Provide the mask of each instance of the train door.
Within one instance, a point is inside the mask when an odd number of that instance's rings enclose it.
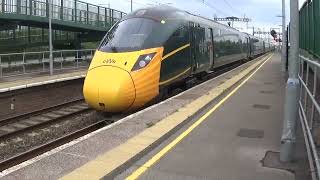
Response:
[[[210,63],[209,70],[213,70],[214,66],[214,44],[213,33],[213,29],[211,28],[209,28],[209,41],[211,41],[207,44],[209,44],[209,57],[210,61],[209,59]]]
[[[198,72],[207,70],[208,65],[209,67],[209,62],[207,46],[205,40],[205,28],[199,26],[201,25],[197,24],[193,24],[190,29],[191,29],[191,41],[192,43],[191,52],[193,60],[193,72],[197,73]]]
[[[196,50],[195,39],[194,32],[195,24],[193,22],[189,22],[189,30],[190,36],[189,34],[190,44],[190,60],[191,60],[190,64],[192,69],[192,73],[194,73],[195,72],[197,67],[196,64]]]
[[[250,51],[251,53],[250,49],[250,45],[249,38],[247,37],[245,37],[246,41],[246,47],[245,45],[246,49],[246,57],[249,61],[250,55]]]
[[[252,38],[250,36],[249,38],[249,52],[250,50],[249,56],[252,60],[254,56],[254,44],[252,43],[254,43]]]

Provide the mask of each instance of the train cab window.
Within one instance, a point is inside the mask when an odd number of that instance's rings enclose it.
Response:
[[[113,27],[106,35],[102,41],[99,47],[99,51],[110,52],[119,52],[134,51],[144,49],[159,47],[163,44],[177,27],[179,25],[176,23],[170,23],[167,20],[165,23],[161,23],[161,21],[157,21],[152,19],[144,18],[131,18],[123,21],[119,22],[115,25]]]

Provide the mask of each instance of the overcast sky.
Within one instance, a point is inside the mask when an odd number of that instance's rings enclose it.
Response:
[[[198,14],[209,18],[218,17],[226,17],[230,16],[243,17],[244,15],[253,21],[249,23],[249,27],[253,26],[257,29],[259,28],[262,30],[269,31],[273,27],[279,27],[282,23],[281,18],[276,16],[281,14],[281,0],[160,0],[133,0],[133,10],[144,7],[161,3],[164,4],[169,4],[180,9],[186,10],[194,14]],[[110,7],[116,9],[126,12],[130,12],[130,0],[83,0],[94,4],[102,4],[102,6],[107,6],[108,3],[110,3]],[[247,29],[247,25],[244,23],[235,23],[233,27],[242,28],[242,31],[252,32],[252,30]],[[289,4],[290,0],[286,0],[287,24],[289,20]],[[299,0],[299,6],[306,0]]]

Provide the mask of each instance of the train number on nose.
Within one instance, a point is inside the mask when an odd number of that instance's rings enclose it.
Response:
[[[117,62],[113,59],[107,59],[102,62],[105,64],[113,64]]]

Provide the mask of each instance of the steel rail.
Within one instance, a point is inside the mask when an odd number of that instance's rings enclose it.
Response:
[[[2,171],[13,166],[44,153],[59,146],[69,142],[75,139],[101,128],[106,125],[106,120],[101,120],[101,121],[71,133],[57,139],[51,141],[47,143],[36,147],[24,152],[7,159],[0,162],[0,171]]]
[[[6,119],[0,121],[0,127],[3,127],[13,125],[16,123],[22,123],[31,119],[28,118],[30,118],[43,115],[47,113],[54,113],[60,110],[64,107],[71,108],[76,106],[80,103],[83,102],[83,99],[79,99],[81,100],[76,100],[71,102],[65,103],[55,106],[39,110],[22,115]],[[63,115],[51,118],[47,118],[49,119],[45,121],[36,121],[39,122],[39,123],[28,126],[21,128],[15,128],[15,130],[10,132],[0,134],[0,139],[7,139],[13,136],[15,136],[21,133],[25,132],[42,127],[50,125],[54,123],[56,123],[71,116],[73,116],[77,114],[86,112],[92,110],[91,108],[87,107],[81,109],[73,111]],[[71,104],[75,104],[76,105],[71,105]]]

